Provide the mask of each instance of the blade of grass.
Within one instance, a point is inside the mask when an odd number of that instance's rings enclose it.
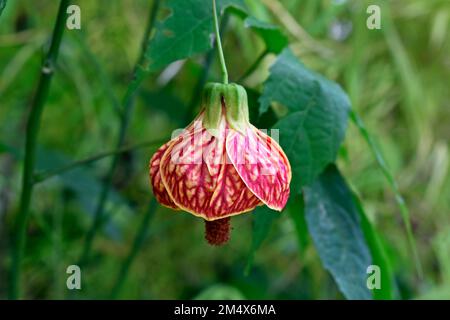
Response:
[[[423,271],[412,229],[409,211],[401,194],[397,184],[386,163],[380,151],[376,145],[372,137],[366,128],[364,123],[360,116],[353,110],[350,113],[350,118],[360,131],[360,133],[368,145],[380,169],[394,192],[396,202],[399,207],[402,219],[406,230],[407,238],[414,261],[417,273],[420,279],[423,275]]]
[[[403,109],[404,114],[413,126],[414,130],[408,130],[414,134],[413,139],[416,141],[424,137],[423,130],[424,119],[426,119],[426,108],[417,108],[417,101],[422,101],[425,93],[422,91],[423,86],[420,82],[420,78],[412,61],[409,56],[408,52],[404,45],[391,17],[390,6],[387,2],[382,7],[384,15],[383,21],[384,25],[381,29],[386,40],[387,45],[393,58],[394,65],[396,66],[399,74],[399,79],[405,94],[403,95],[405,99],[404,103],[400,104]]]
[[[5,67],[1,75],[0,90],[0,96],[4,96],[8,89],[10,85],[14,82],[16,78],[21,72],[25,65],[42,46],[45,40],[44,35],[39,34],[33,42],[24,46],[18,52],[8,63]]]
[[[42,113],[49,93],[50,85],[62,38],[65,27],[66,9],[69,3],[69,0],[61,0],[59,7],[50,47],[41,69],[41,73],[36,93],[33,101],[26,128],[25,149],[24,164],[22,182],[22,187],[19,212],[15,218],[12,246],[11,254],[12,261],[10,269],[9,299],[19,299],[21,294],[20,289],[21,263],[23,259],[26,242],[26,232],[29,215],[29,210],[33,188],[33,179],[37,141]]]
[[[276,18],[283,27],[300,42],[301,42],[303,46],[308,48],[317,53],[322,57],[327,60],[332,57],[333,53],[329,48],[324,46],[321,42],[315,39],[306,31],[304,29],[284,6],[279,0],[262,0],[262,2]]]

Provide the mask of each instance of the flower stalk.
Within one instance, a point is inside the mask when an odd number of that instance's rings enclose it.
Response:
[[[218,21],[216,4],[216,0],[213,0],[213,10],[214,24],[215,36],[219,55],[220,63],[222,71],[222,81],[224,84],[228,84],[228,74],[226,65],[225,61],[222,47]]]

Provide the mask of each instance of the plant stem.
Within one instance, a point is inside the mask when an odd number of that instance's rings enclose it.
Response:
[[[120,128],[118,138],[116,145],[116,149],[120,149],[123,145],[130,120],[134,103],[135,94],[143,80],[145,76],[145,71],[142,65],[145,61],[145,51],[150,33],[153,28],[156,19],[156,15],[160,4],[160,0],[155,0],[150,10],[146,28],[144,34],[141,47],[141,52],[138,60],[133,72],[134,78],[128,87],[122,102],[123,109],[121,116]],[[88,260],[94,239],[104,221],[103,215],[106,202],[110,192],[113,176],[119,160],[118,154],[115,154],[113,158],[102,188],[92,224],[86,236],[79,264],[81,266]]]
[[[216,51],[217,46],[215,44],[212,49],[208,51],[204,59],[202,70],[200,75],[197,81],[187,108],[184,118],[184,125],[189,124],[195,116],[194,112],[196,107],[200,100],[202,91],[208,79],[209,74],[210,70]],[[222,37],[223,38],[228,24],[229,14],[226,12],[223,17],[220,24],[220,29],[223,30]]]
[[[134,240],[133,245],[127,257],[123,262],[116,281],[111,294],[111,299],[116,299],[118,296],[128,273],[131,265],[138,253],[144,242],[145,238],[147,234],[148,226],[156,211],[157,207],[157,203],[154,197],[150,202],[149,206]]]
[[[222,80],[224,84],[228,84],[228,74],[224,57],[219,30],[219,27],[217,15],[216,0],[213,0],[213,12],[214,22],[215,36],[218,50],[222,72]]]
[[[43,172],[39,172],[34,175],[33,183],[36,184],[55,176],[62,174],[66,172],[74,169],[78,167],[92,163],[110,156],[115,155],[134,150],[147,147],[157,147],[161,145],[169,139],[165,137],[165,139],[143,142],[133,145],[109,151],[102,152],[96,155],[88,157],[84,159],[78,160],[66,165],[59,168],[48,170]]]
[[[59,7],[50,47],[41,69],[41,73],[37,89],[28,119],[26,129],[25,148],[24,165],[22,181],[22,189],[20,199],[20,208],[14,225],[12,255],[12,262],[10,272],[9,299],[15,299],[20,298],[20,286],[21,264],[24,254],[26,235],[27,223],[29,215],[29,209],[33,188],[33,176],[35,165],[35,159],[37,140],[42,112],[49,93],[50,84],[59,50],[65,25],[66,9],[70,0],[61,0]]]

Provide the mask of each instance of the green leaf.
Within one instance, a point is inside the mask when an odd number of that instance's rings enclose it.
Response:
[[[258,101],[261,95],[259,91],[249,87],[244,87],[247,93],[248,101],[249,112],[250,122],[258,128],[271,128],[276,121],[277,121],[277,117],[271,108],[265,114],[259,114],[259,106]]]
[[[384,247],[377,232],[367,217],[360,201],[353,193],[353,200],[357,208],[361,223],[361,226],[371,253],[373,264],[379,266],[381,279],[380,284],[380,289],[373,289],[373,297],[377,300],[389,300],[393,299],[394,289],[394,278],[391,266]]]
[[[212,48],[213,20],[212,1],[198,0],[168,0],[166,7],[172,12],[167,18],[156,26],[156,33],[150,42],[146,52],[146,56],[148,65],[148,71],[155,71],[177,60],[187,58],[206,51]],[[244,11],[245,7],[243,0],[217,0],[218,12],[223,13],[226,8],[232,6]]]
[[[252,214],[253,220],[253,227],[252,244],[250,250],[249,256],[247,261],[246,270],[245,272],[248,273],[252,267],[254,258],[256,252],[259,248],[264,240],[268,235],[270,231],[271,227],[273,223],[280,215],[280,213],[270,209],[266,206],[259,206],[254,210]]]
[[[279,54],[288,44],[288,39],[278,27],[269,23],[264,22],[257,19],[253,17],[247,17],[244,21],[245,26],[252,29],[256,31],[264,41],[266,45],[267,51]]]
[[[372,264],[370,253],[361,229],[358,211],[353,201],[352,194],[342,177],[334,165],[330,165],[311,186],[304,189],[306,208],[305,213],[309,230],[316,248],[325,268],[330,272],[344,296],[349,299],[371,299],[372,295],[366,285],[367,267]]]
[[[277,102],[287,107],[289,111],[288,115],[275,124],[273,128],[279,129],[280,143],[287,155],[291,164],[293,176],[291,186],[293,194],[300,192],[302,186],[312,183],[328,164],[334,162],[341,143],[344,137],[347,126],[348,114],[350,107],[349,99],[339,85],[306,68],[293,54],[289,49],[285,49],[277,59],[275,63],[270,69],[270,75],[264,86],[263,93],[259,101],[261,114],[267,111],[271,102]]]

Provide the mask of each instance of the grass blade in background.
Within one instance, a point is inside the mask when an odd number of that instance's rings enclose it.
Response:
[[[423,275],[422,267],[416,245],[411,224],[409,211],[401,194],[394,178],[387,166],[380,150],[379,150],[370,134],[366,128],[364,123],[357,113],[352,109],[350,116],[353,122],[358,128],[361,134],[368,145],[375,158],[377,163],[386,179],[394,192],[395,199],[400,209],[402,219],[405,226],[408,242],[411,249],[417,272],[421,279]]]

